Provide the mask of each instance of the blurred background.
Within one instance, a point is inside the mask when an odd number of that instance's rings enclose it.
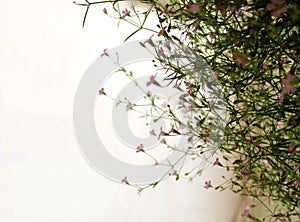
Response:
[[[216,185],[224,172],[219,169],[211,167],[204,171],[203,175],[190,184],[184,181],[175,182],[174,178],[166,180],[153,189],[145,190],[141,195],[137,195],[137,191],[124,185],[113,182],[96,173],[85,160],[77,146],[72,123],[72,108],[75,91],[81,77],[92,61],[99,57],[104,48],[111,48],[121,44],[133,28],[124,22],[117,26],[118,21],[103,14],[102,9],[106,6],[109,13],[110,4],[91,6],[84,29],[81,24],[86,8],[74,5],[71,1],[62,0],[42,1],[35,0],[21,1],[0,1],[0,165],[0,221],[5,222],[61,222],[91,222],[102,221],[117,222],[121,221],[140,222],[151,222],[155,221],[174,222],[188,221],[193,222],[225,222],[242,221],[240,215],[247,202],[229,192],[220,192],[203,189],[205,180],[211,180]],[[131,40],[148,38],[152,33],[138,33]]]

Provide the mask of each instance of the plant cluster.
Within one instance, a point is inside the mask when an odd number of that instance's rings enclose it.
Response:
[[[138,10],[133,5],[127,9],[121,9],[119,5],[120,1],[111,1],[116,14],[116,18],[134,25],[137,29],[130,37],[137,32],[144,29],[152,32],[159,37],[189,48],[210,67],[213,75],[194,76],[198,69],[195,65],[191,68],[185,68],[179,63],[170,62],[170,56],[164,56],[164,51],[156,51],[160,67],[168,71],[166,78],[184,86],[193,106],[193,112],[200,115],[203,108],[200,103],[206,103],[206,108],[212,105],[198,96],[203,87],[202,82],[209,83],[211,78],[219,83],[224,94],[223,99],[227,114],[223,140],[219,147],[222,159],[215,159],[214,164],[233,172],[233,177],[228,179],[222,184],[213,186],[210,180],[206,182],[205,187],[220,190],[229,189],[235,192],[255,199],[257,204],[246,206],[243,216],[248,217],[256,221],[291,221],[299,219],[300,187],[300,66],[300,35],[299,31],[300,19],[300,3],[295,0],[171,0],[166,3],[155,0],[143,0],[143,4],[147,5],[146,9]],[[200,139],[205,139],[205,133],[201,127],[203,118],[197,118],[194,126],[188,128]],[[157,30],[153,30],[144,26],[150,13],[156,13],[158,20]],[[264,216],[255,215],[251,213],[250,207],[254,208],[260,204],[264,205],[268,213]],[[86,1],[85,6],[89,7],[92,3]],[[104,8],[103,13],[109,13]],[[196,60],[191,63],[197,64]],[[180,134],[179,129],[175,132]]]

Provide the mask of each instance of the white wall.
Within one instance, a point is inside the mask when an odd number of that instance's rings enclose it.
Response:
[[[120,45],[129,32],[125,25],[118,29],[114,20],[102,14],[102,5],[91,8],[85,29],[80,28],[85,8],[73,5],[71,1],[54,0],[50,1],[29,0],[25,1],[8,1],[0,0],[0,149],[0,222],[61,222],[131,221],[148,222],[156,221],[173,222],[180,221],[230,222],[236,206],[236,197],[227,192],[221,193],[203,189],[204,181],[210,179],[214,182],[221,172],[211,167],[192,184],[170,180],[164,182],[156,188],[147,190],[139,197],[133,189],[110,181],[97,174],[85,161],[76,145],[72,124],[72,105],[77,84],[88,65],[99,56],[104,48]],[[148,36],[137,35],[135,39]]]

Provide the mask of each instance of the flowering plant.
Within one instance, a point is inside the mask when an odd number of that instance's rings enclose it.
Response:
[[[197,55],[202,58],[212,71],[210,75],[203,75],[204,80],[195,75],[194,68],[183,68],[182,64],[170,63],[170,57],[164,56],[164,52],[160,47],[157,51],[157,57],[161,68],[168,71],[166,78],[179,85],[184,91],[181,98],[182,108],[200,115],[194,118],[193,124],[185,125],[176,118],[171,108],[167,109],[160,118],[172,118],[174,122],[169,132],[159,132],[167,136],[173,134],[187,134],[202,141],[206,139],[207,130],[212,130],[208,126],[202,113],[203,109],[210,108],[215,103],[212,99],[203,101],[204,97],[198,96],[203,86],[202,82],[211,82],[215,80],[219,83],[224,94],[222,100],[226,108],[226,115],[223,139],[218,148],[220,156],[213,161],[213,165],[225,168],[233,173],[232,177],[225,180],[223,184],[215,185],[210,180],[204,183],[205,188],[213,188],[217,190],[229,189],[239,194],[251,197],[255,200],[254,205],[246,206],[242,215],[256,221],[291,221],[299,219],[300,175],[300,89],[300,66],[299,62],[300,54],[299,46],[300,42],[299,26],[300,22],[300,5],[296,0],[171,0],[166,3],[154,0],[140,1],[148,7],[138,11],[132,4],[131,9],[121,9],[118,1],[111,1],[119,19],[134,25],[138,28],[133,34],[141,30],[148,30],[167,41],[174,41],[180,45],[188,47]],[[156,12],[158,20],[158,31],[146,27],[145,22],[151,12]],[[267,210],[267,215],[254,215],[250,209],[262,204]],[[161,84],[151,77],[148,84]],[[179,171],[174,169],[170,175],[181,176]],[[142,144],[137,147],[137,152],[144,152]],[[191,147],[197,150],[197,143],[193,143],[191,138]],[[87,10],[93,3],[86,2]],[[177,127],[182,127],[189,130],[182,131]],[[186,152],[186,155],[194,155],[195,153]],[[130,184],[127,178],[123,182]],[[213,87],[212,92],[218,93]],[[109,10],[103,9],[104,14]]]

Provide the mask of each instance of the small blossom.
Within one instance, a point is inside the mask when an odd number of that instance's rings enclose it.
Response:
[[[205,181],[205,183],[204,188],[207,189],[211,187],[212,187],[210,179],[209,181]]]
[[[250,174],[249,170],[245,168],[241,170],[241,173],[244,178],[247,178]]]
[[[217,102],[214,100],[209,100],[208,103],[211,107],[212,106]]]
[[[160,132],[158,136],[158,140],[160,140],[160,138],[164,133],[162,129],[162,127],[160,127]]]
[[[297,90],[296,89],[293,85],[292,86],[290,82],[291,82],[293,78],[291,74],[289,73],[282,81],[283,87],[284,85],[283,92],[284,93],[293,93]]]
[[[244,209],[244,211],[241,216],[245,217],[248,216],[249,212],[250,206],[247,205]]]
[[[166,32],[166,28],[168,28],[166,26],[162,28],[157,35],[158,37],[162,35]]]
[[[267,4],[267,9],[268,11],[272,11],[272,15],[276,17],[283,17],[284,14],[287,10],[287,6],[286,8],[285,1],[283,0],[272,0],[271,2]]]
[[[269,163],[267,159],[263,159],[262,161],[265,165],[269,165]]]
[[[245,66],[249,63],[249,61],[246,56],[246,55],[240,52],[236,52],[238,53],[233,53],[232,57],[235,61],[235,64],[240,65],[244,67]]]
[[[199,4],[195,3],[196,4],[192,4],[190,7],[190,11],[193,13],[197,13],[200,9],[200,8]]]
[[[121,183],[125,183],[128,184],[128,181],[126,175],[121,181]]]
[[[146,86],[150,86],[152,84],[156,82],[155,77],[157,76],[155,75],[151,75],[148,82],[147,81]]]
[[[163,49],[159,49],[157,52],[158,55],[161,56],[165,53],[164,52]]]
[[[98,95],[103,95],[101,94],[105,95],[104,88],[102,88],[98,91]]]
[[[181,105],[183,104],[184,99],[184,95],[180,95],[179,97],[179,101],[178,104]]]
[[[153,129],[152,128],[149,132],[150,135],[154,135],[155,137],[156,133],[155,135],[155,130]]]
[[[224,4],[223,3],[220,7],[220,10],[222,15],[226,15],[226,9]]]
[[[139,144],[141,145],[138,145],[136,149],[136,153],[140,152],[144,152],[143,147],[144,149],[144,145],[143,144]]]
[[[191,108],[189,107],[184,107],[182,108],[181,109],[181,113],[185,114],[191,111]]]
[[[169,132],[167,133],[169,134],[173,132],[174,128],[174,124],[172,124],[172,126]]]
[[[244,121],[245,121],[249,120],[249,116],[245,116],[241,119]]]
[[[106,8],[102,8],[104,9],[102,10],[104,14],[107,14],[107,9]]]
[[[127,9],[123,10],[122,11],[122,16],[123,20],[126,16],[130,16],[130,11]]]
[[[166,144],[166,141],[164,137],[160,142],[163,144]]]
[[[150,97],[152,93],[149,89],[146,93],[147,96]]]
[[[216,158],[214,162],[213,161],[213,166],[217,165],[219,162],[219,158]]]
[[[260,89],[264,90],[265,88],[265,87],[262,83],[258,83],[257,85]]]
[[[263,64],[263,69],[267,70],[268,69],[268,65],[264,63]]]
[[[183,130],[183,126],[180,124],[177,126],[178,130]]]
[[[176,176],[178,174],[177,170],[173,170],[171,174],[172,176]]]
[[[162,108],[165,108],[170,104],[166,101],[165,101],[161,104]]]
[[[282,129],[283,127],[283,123],[279,122],[277,125],[278,130],[279,129]]]
[[[129,102],[126,106],[126,111],[128,111],[132,109],[133,107],[134,106],[130,103]]]
[[[229,5],[227,8],[227,6],[223,4],[221,5],[220,6],[220,10],[222,15],[226,15],[227,12],[231,12],[233,10]]]
[[[290,81],[291,82],[293,78],[291,74],[289,73],[283,80],[282,78],[282,83],[283,87],[282,91],[279,96],[278,99],[279,99],[279,103],[282,103],[283,101],[284,95],[289,93],[293,93],[296,92],[296,87],[292,85],[291,85]]]
[[[150,43],[152,38],[153,38],[154,34],[152,34],[148,39],[143,42],[144,46],[146,43]]]
[[[195,101],[192,99],[190,99],[188,100],[189,104],[194,105],[195,105]]]
[[[191,83],[187,82],[184,84],[186,85],[186,89],[188,94],[191,95],[192,90],[191,85]]]
[[[291,144],[288,144],[288,150],[290,153],[294,155],[298,153],[297,152],[295,148],[296,148],[295,145]]]
[[[217,70],[215,73],[214,71],[210,77],[210,81],[214,81],[217,77],[219,74],[219,73]]]
[[[164,42],[164,46],[167,47],[171,46],[170,45],[170,41],[168,40]]]
[[[102,53],[101,56],[102,58],[104,55],[108,56],[107,52],[108,50],[108,48],[105,48]]]

